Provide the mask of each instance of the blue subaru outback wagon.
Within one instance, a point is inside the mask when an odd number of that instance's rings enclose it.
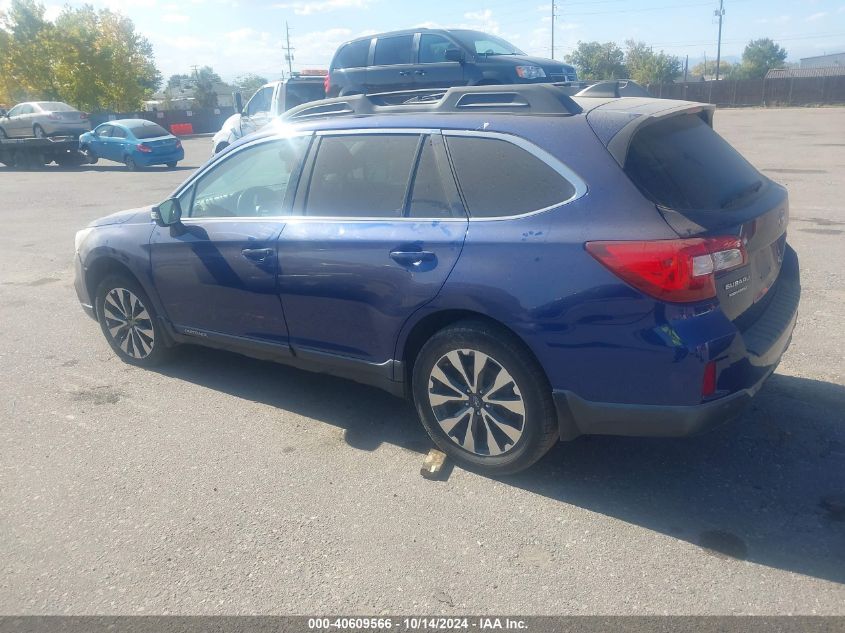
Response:
[[[702,104],[646,98],[578,97],[555,85],[457,87],[436,93],[344,97],[310,103],[290,111],[284,119],[218,154],[162,203],[97,219],[76,235],[76,291],[120,359],[143,367],[162,361],[176,344],[193,342],[354,379],[412,399],[422,422],[437,446],[461,463],[492,474],[514,473],[541,458],[554,442],[586,434],[685,436],[735,417],[773,371],[792,338],[800,292],[797,255],[787,244],[787,191],[758,172],[712,129],[713,108]]]

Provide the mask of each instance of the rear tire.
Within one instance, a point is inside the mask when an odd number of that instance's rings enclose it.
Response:
[[[124,163],[126,167],[129,171],[138,171],[138,166],[133,157],[129,155],[124,157]]]
[[[161,363],[170,355],[171,349],[167,347],[165,336],[152,303],[142,287],[132,278],[123,274],[108,275],[99,285],[95,295],[96,313],[106,340],[119,358],[129,364],[149,367]]]
[[[37,138],[48,138],[43,128],[38,124],[33,125],[33,136]]]
[[[166,162],[166,166],[171,169],[175,168],[177,165],[177,161]]]
[[[546,454],[559,438],[556,410],[548,381],[538,362],[511,332],[480,321],[462,321],[439,331],[430,338],[419,352],[413,367],[412,390],[415,404],[424,427],[438,447],[459,463],[489,475],[506,475],[528,468]]]
[[[0,139],[4,140],[9,138],[7,133],[6,132],[3,128],[0,128]]]
[[[215,155],[219,153],[229,146],[229,143],[223,142],[221,142],[215,147],[214,152]]]

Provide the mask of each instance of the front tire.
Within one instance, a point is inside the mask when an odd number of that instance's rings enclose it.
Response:
[[[108,276],[99,284],[96,294],[96,313],[106,340],[120,359],[129,364],[140,366],[154,366],[166,359],[170,351],[166,344],[165,336],[152,304],[147,295],[138,283],[129,276],[117,274]]]
[[[437,446],[456,461],[477,471],[492,475],[511,474],[529,467],[541,458],[559,438],[556,412],[547,378],[536,360],[518,339],[508,331],[483,322],[463,321],[437,332],[421,349],[413,366],[412,387],[415,404],[423,425]]]

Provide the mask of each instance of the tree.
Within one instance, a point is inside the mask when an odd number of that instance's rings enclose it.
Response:
[[[633,40],[626,40],[625,63],[631,78],[644,85],[671,82],[681,73],[682,65],[678,57],[666,54],[662,51],[655,53],[652,48],[644,43]]]
[[[259,88],[269,82],[266,78],[253,74],[249,74],[236,77],[235,84],[240,90],[246,100],[253,95]]]
[[[714,76],[716,67],[715,61],[705,63],[703,62],[692,67],[689,72],[689,76],[698,77]],[[732,77],[736,70],[736,65],[726,61],[720,61],[719,67],[720,69],[720,77],[727,79]]]
[[[193,76],[188,74],[175,74],[170,76],[167,83],[166,87],[169,89],[176,88],[181,88],[185,85],[193,82]]]
[[[566,56],[566,62],[575,65],[581,79],[619,79],[628,77],[627,70],[623,62],[625,53],[613,42],[601,43],[596,41],[588,42],[579,41],[575,50],[570,54]]]
[[[750,42],[745,48],[742,56],[741,73],[745,78],[754,79],[763,78],[770,69],[783,67],[788,52],[769,38],[761,38]]]
[[[154,64],[152,48],[149,42],[135,31],[134,25],[128,18],[106,9],[97,11],[90,5],[73,8],[66,5],[54,24],[44,19],[44,7],[33,0],[12,0],[9,10],[0,16],[0,31],[5,31],[3,53],[0,57],[0,97],[15,101],[27,99],[49,99],[65,101],[85,110],[109,108],[120,111],[134,110],[158,87],[162,79]]]
[[[215,84],[221,84],[222,80],[209,66],[205,66],[196,71],[194,76],[195,86],[193,95],[199,108],[212,108],[217,106],[217,94],[214,89]]]

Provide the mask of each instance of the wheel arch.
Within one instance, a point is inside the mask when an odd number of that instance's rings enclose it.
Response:
[[[95,311],[95,316],[99,317],[96,313],[96,291],[102,281],[108,276],[114,274],[124,274],[136,282],[143,288],[144,284],[140,280],[127,265],[111,257],[104,256],[93,261],[87,268],[85,272],[85,285]]]

